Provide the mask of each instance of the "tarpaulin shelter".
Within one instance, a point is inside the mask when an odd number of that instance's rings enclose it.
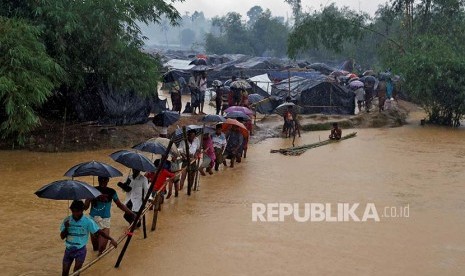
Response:
[[[195,66],[196,65],[190,64],[191,62],[190,60],[172,59],[171,59],[163,65],[165,67],[169,69],[185,70],[189,70]]]
[[[339,85],[330,79],[323,76],[312,79],[306,79],[298,77],[293,77],[290,79],[291,83],[291,89],[289,93],[289,82],[286,80],[279,83],[273,86],[272,95],[282,100],[289,96],[291,97],[291,101],[299,105],[305,109],[303,113],[308,114],[320,113],[329,114],[340,114],[349,115],[354,114],[355,108],[355,97],[354,93]]]
[[[271,95],[271,85],[273,84],[271,80],[269,79],[268,74],[261,74],[248,79],[252,84],[252,90],[256,93],[261,95],[265,97],[267,97]]]

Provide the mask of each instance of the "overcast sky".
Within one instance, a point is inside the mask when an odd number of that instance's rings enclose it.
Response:
[[[231,11],[239,12],[245,16],[247,11],[253,6],[258,5],[265,9],[269,8],[274,16],[292,17],[292,12],[290,6],[283,0],[215,0],[186,0],[183,2],[175,2],[174,6],[176,7],[181,14],[188,12],[192,14],[193,11],[203,11],[206,17],[210,18],[218,15],[222,16]],[[340,6],[347,6],[355,10],[361,10],[373,16],[379,5],[384,3],[388,0],[328,0],[302,0],[303,11],[319,9],[333,2]]]

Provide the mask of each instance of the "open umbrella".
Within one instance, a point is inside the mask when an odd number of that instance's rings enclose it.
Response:
[[[44,186],[35,192],[38,197],[43,198],[58,200],[71,200],[92,199],[102,194],[97,189],[86,183],[81,181],[73,180],[59,180]]]
[[[279,105],[273,112],[282,116],[284,115],[287,110],[289,110],[289,107],[291,107],[292,112],[297,113],[301,113],[303,110],[303,108],[291,102],[286,102],[286,103]]]
[[[111,177],[118,177],[124,175],[120,171],[108,164],[102,162],[94,161],[89,162],[85,162],[74,166],[67,171],[63,176],[73,177],[88,176]]]
[[[352,88],[357,89],[363,87],[364,87],[364,83],[363,82],[359,80],[354,80],[356,81],[352,81],[349,83],[349,87]]]
[[[254,104],[263,100],[264,100],[264,97],[258,94],[250,94],[249,96],[248,94],[248,99],[251,104]]]
[[[249,133],[245,125],[234,119],[227,119],[222,125],[222,130],[223,132],[227,132],[230,131],[233,126],[237,126],[239,130],[244,137],[248,137],[249,135]]]
[[[153,122],[155,126],[163,127],[167,127],[174,124],[176,122],[180,119],[180,114],[176,113],[178,112],[170,111],[163,111],[153,117]]]
[[[143,155],[139,153],[131,151],[125,150],[121,150],[111,154],[110,157],[115,161],[124,165],[129,168],[134,169],[145,172],[153,172],[157,169],[155,167],[149,159]]]
[[[137,150],[151,153],[156,154],[164,154],[166,151],[167,147],[160,143],[156,142],[149,142],[145,141],[147,142],[143,142],[132,147],[132,148]]]
[[[213,114],[209,114],[204,116],[198,121],[206,123],[211,122],[211,123],[220,122],[224,122],[226,119],[222,116]]]
[[[189,65],[197,65],[195,66],[202,65],[209,65],[209,63],[207,61],[206,56],[205,58],[203,57],[199,57],[195,59],[190,62]]]
[[[241,89],[248,90],[246,89],[250,89],[253,87],[245,80],[240,79],[231,83],[230,86],[232,88]]]
[[[247,120],[251,120],[251,118],[244,113],[240,111],[237,111],[233,112],[227,113],[226,118],[237,119],[242,118],[240,119]]]
[[[226,109],[225,110],[226,113],[237,112],[242,112],[249,116],[254,114],[254,112],[248,108],[247,107],[239,106],[231,106]]]
[[[164,149],[168,148],[170,141],[170,139],[161,137],[156,137],[158,138],[152,138],[146,141],[146,143],[157,143],[162,145],[166,148]],[[171,148],[170,153],[171,155],[178,156],[179,154],[179,152],[175,144],[173,144]]]
[[[171,135],[174,135],[173,139],[174,143],[178,143],[184,139],[183,132],[181,128],[179,128],[175,130],[175,132]],[[203,126],[195,125],[190,125],[186,126],[186,131],[195,130],[196,134],[196,136],[200,135],[202,132]]]

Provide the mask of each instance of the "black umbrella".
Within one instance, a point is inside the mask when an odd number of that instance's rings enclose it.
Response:
[[[167,127],[173,124],[179,120],[181,115],[176,112],[172,111],[162,111],[162,112],[154,116],[153,121],[154,125],[156,126],[163,127]]]
[[[258,94],[250,94],[249,96],[248,94],[248,99],[250,103],[250,104],[254,104],[263,100],[264,100],[264,97]]]
[[[197,58],[195,59],[188,64],[191,65],[197,65],[195,66],[202,65],[209,65],[209,64],[206,59],[202,58]]]
[[[38,197],[43,198],[58,200],[71,200],[92,199],[102,194],[97,189],[84,182],[75,180],[59,180],[61,181],[56,181],[44,186],[35,192]]]
[[[63,176],[73,177],[88,176],[111,177],[118,177],[124,175],[120,171],[113,167],[103,162],[92,161],[90,162],[85,162],[74,166],[67,171]]]
[[[146,142],[141,143],[132,147],[134,149],[155,154],[163,154],[165,153],[167,148],[163,144],[156,142],[150,142],[146,141]]]
[[[227,120],[222,116],[213,114],[209,114],[204,116],[198,121],[200,121],[205,123],[209,122],[213,122],[211,123],[218,122],[223,122]]]
[[[273,112],[282,116],[284,115],[287,110],[289,110],[289,107],[292,107],[291,110],[294,113],[301,113],[303,110],[303,108],[291,102],[286,102],[286,103],[279,105]]]
[[[251,120],[251,118],[249,116],[242,112],[238,111],[233,111],[235,112],[226,113],[228,114],[224,117],[234,119],[240,119],[238,118],[245,120]]]
[[[155,166],[152,163],[148,158],[141,154],[136,152],[125,150],[121,150],[111,154],[110,157],[117,162],[122,164],[129,168],[134,169],[145,172],[152,172],[156,170]]]

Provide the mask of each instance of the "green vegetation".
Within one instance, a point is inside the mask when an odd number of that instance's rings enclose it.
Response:
[[[16,137],[20,143],[24,142],[24,136],[39,122],[35,111],[50,96],[54,89],[60,87],[60,91],[66,91],[68,95],[80,93],[84,87],[87,76],[91,74],[99,81],[110,84],[122,91],[135,91],[144,95],[156,94],[156,89],[159,64],[157,60],[142,52],[143,38],[137,23],[160,22],[163,17],[168,19],[170,24],[175,24],[179,17],[177,10],[170,4],[157,0],[132,0],[124,1],[110,0],[88,1],[49,0],[35,1],[12,1],[0,0],[0,48],[3,55],[0,60],[0,117],[2,124],[1,133],[3,137]]]
[[[272,16],[269,10],[263,11],[258,5],[250,9],[248,13],[249,20],[244,23],[242,17],[239,13],[231,12],[223,17],[216,17],[212,19],[212,31],[206,35],[205,46],[208,53],[222,54],[229,53],[235,53],[259,56],[270,56],[281,57],[285,56],[287,49],[287,41],[289,29],[282,18]]]
[[[429,122],[442,125],[459,126],[465,111],[465,54],[463,42],[465,38],[465,2],[458,0],[423,0],[416,3],[410,0],[397,0],[391,5],[380,6],[374,19],[346,8],[339,9],[332,4],[319,11],[304,15],[302,19],[293,29],[289,37],[288,53],[292,58],[313,56],[338,57],[352,57],[367,69],[368,65],[384,68],[390,68],[404,78],[406,91],[413,100],[423,106],[427,113]]]

